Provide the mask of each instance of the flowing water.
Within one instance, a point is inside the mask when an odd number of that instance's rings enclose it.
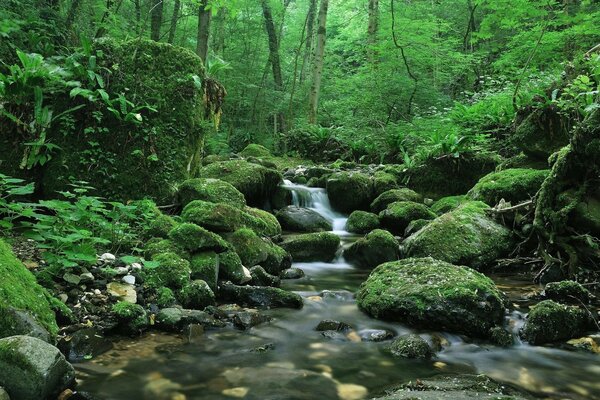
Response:
[[[150,334],[142,338],[117,341],[114,350],[92,361],[77,366],[82,389],[107,399],[227,399],[238,398],[262,400],[349,399],[369,398],[398,383],[443,373],[480,373],[540,393],[563,394],[552,398],[573,399],[600,399],[600,356],[546,347],[534,347],[521,343],[509,349],[498,347],[442,332],[416,331],[403,325],[374,320],[359,311],[352,296],[369,273],[353,268],[340,256],[334,263],[297,263],[293,265],[306,271],[306,278],[283,282],[283,288],[295,291],[304,297],[305,307],[301,310],[278,309],[266,311],[274,320],[245,332],[231,328],[209,331],[199,338],[191,341],[180,335]],[[418,333],[431,342],[442,343],[443,348],[433,361],[398,360],[385,351],[390,342],[359,341],[361,337],[373,330],[387,330],[395,334]],[[286,183],[286,187],[293,192],[294,205],[312,208],[334,223],[334,231],[342,237],[342,248],[357,239],[344,230],[346,218],[332,210],[324,190]],[[492,277],[513,302],[515,310],[506,318],[515,333],[520,326],[529,303],[525,296],[537,287],[517,277]],[[349,323],[353,329],[351,333],[329,338],[314,330],[316,325],[325,318]]]

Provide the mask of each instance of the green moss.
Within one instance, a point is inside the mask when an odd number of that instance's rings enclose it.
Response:
[[[182,223],[170,232],[169,235],[170,239],[177,245],[193,253],[209,250],[213,250],[219,252],[225,251],[228,247],[226,242],[219,236],[197,225],[190,223]]]
[[[252,229],[257,235],[262,236],[273,237],[281,235],[282,231],[280,223],[274,215],[266,211],[255,208],[247,207],[243,209],[246,212],[242,214],[242,223],[248,228]]]
[[[311,233],[291,236],[285,239],[280,245],[291,254],[292,258],[295,262],[305,262],[318,261],[329,262],[333,260],[340,245],[340,237],[330,232],[321,232],[319,233]]]
[[[270,157],[271,155],[270,151],[265,147],[261,145],[257,144],[250,144],[244,148],[239,154],[244,157],[252,157],[261,158]]]
[[[377,171],[373,176],[373,182],[374,196],[378,196],[387,191],[399,188],[398,187],[398,181],[395,175],[382,171]]]
[[[567,303],[573,303],[580,304],[581,302],[586,303],[593,297],[589,291],[579,283],[574,281],[563,281],[559,282],[554,282],[548,283],[545,287],[544,293],[547,298],[560,302]]]
[[[514,204],[534,197],[540,188],[543,182],[549,174],[549,170],[523,169],[507,169],[502,171],[489,174],[482,178],[468,193],[468,197],[474,200],[479,200],[493,206],[503,199]]]
[[[229,280],[236,284],[241,283],[246,280],[241,259],[235,251],[228,251],[219,255],[219,278],[223,280]]]
[[[451,211],[457,208],[461,205],[468,201],[467,197],[463,195],[456,196],[450,196],[444,197],[438,200],[431,206],[431,210],[438,215],[441,215]]]
[[[428,343],[418,335],[414,334],[410,334],[408,335],[404,335],[394,340],[390,346],[390,352],[397,357],[413,359],[429,359],[433,356],[433,352]]]
[[[200,200],[194,200],[185,207],[182,213],[182,219],[186,222],[192,223],[214,232],[232,232],[240,228],[242,224],[242,212],[238,208],[222,203],[211,203]]]
[[[541,160],[532,159],[527,154],[521,153],[517,155],[505,160],[497,166],[496,171],[500,171],[508,169],[521,168],[533,169],[537,169],[541,170],[548,169],[548,163],[547,159]]]
[[[376,229],[366,235],[365,237],[358,240],[349,247],[344,253],[345,259],[352,264],[365,269],[372,269],[383,263],[399,259],[399,243],[392,234],[384,230]]]
[[[457,266],[430,258],[413,258],[382,264],[374,270],[360,288],[357,295],[357,302],[360,309],[377,318],[405,323],[412,325],[480,337],[488,336],[492,327],[500,325],[504,318],[505,299],[492,280],[470,268]]]
[[[211,164],[202,168],[199,172],[199,176],[203,178],[209,178],[220,179],[229,183],[242,193],[249,205],[256,206],[261,206],[268,201],[271,195],[282,181],[282,177],[280,173],[272,169],[266,168],[260,165],[241,160],[233,160],[231,161],[219,162]]]
[[[525,324],[520,333],[523,338],[533,345],[555,342],[583,336],[589,330],[596,328],[589,312],[578,307],[562,305],[551,300],[546,300],[537,304],[529,313]]]
[[[490,341],[494,344],[503,347],[509,347],[513,345],[515,341],[511,333],[503,327],[498,326],[494,327],[490,330]]]
[[[148,237],[152,237],[167,238],[169,232],[177,226],[177,222],[171,217],[167,215],[161,214],[151,221],[150,222],[145,231],[145,235]]]
[[[399,189],[395,189],[387,191],[381,194],[371,203],[370,208],[372,212],[377,214],[386,209],[389,204],[400,201],[410,201],[419,203],[423,201],[423,197],[416,192],[410,189],[406,188]]]
[[[159,262],[158,266],[151,268],[147,268],[144,270],[146,274],[146,284],[150,287],[154,288],[167,287],[173,289],[180,289],[189,283],[191,273],[190,264],[188,261],[183,259],[174,253],[162,253],[153,257],[153,260]]]
[[[5,310],[11,308],[28,312],[52,335],[56,335],[58,329],[53,311],[51,305],[48,301],[48,293],[37,283],[35,278],[18,259],[14,256],[10,247],[0,238],[0,337],[12,335],[11,334],[9,321],[4,320],[6,314]]]
[[[357,209],[367,210],[373,198],[373,182],[369,176],[358,172],[340,172],[331,175],[327,182],[327,188],[328,196],[332,205],[336,210],[349,213]]]
[[[178,299],[184,308],[201,310],[210,305],[215,305],[215,295],[207,283],[202,280],[194,280],[182,288],[178,293]]]
[[[278,274],[280,270],[285,269],[288,262],[288,255],[286,251],[280,247],[274,244],[267,239],[260,238],[255,232],[247,228],[243,228],[227,236],[227,240],[233,247],[240,258],[244,266],[248,268],[260,264],[265,270],[271,274]]]
[[[375,229],[379,228],[380,224],[379,217],[375,214],[363,211],[358,210],[353,212],[349,217],[345,228],[348,232],[365,234]]]
[[[163,253],[174,253],[185,259],[189,259],[190,257],[189,253],[179,246],[172,241],[167,239],[153,238],[146,245],[144,251],[144,255],[146,259],[151,259],[155,255]]]
[[[176,302],[175,296],[173,292],[170,288],[162,287],[157,289],[156,299],[156,303],[160,308],[164,308],[173,306]]]
[[[217,282],[220,266],[220,259],[219,255],[212,251],[195,254],[191,259],[190,263],[191,275],[191,279],[201,279],[208,283],[212,290],[216,293],[217,287]]]
[[[111,310],[118,319],[121,327],[128,333],[138,333],[146,328],[149,323],[147,314],[143,307],[137,304],[125,302],[119,302],[113,305]]]
[[[178,189],[178,202],[183,208],[189,203],[195,200],[201,200],[213,203],[224,203],[234,207],[241,208],[245,207],[246,201],[242,193],[229,183],[218,179],[206,179],[197,178],[187,180],[180,185]]]
[[[568,125],[561,115],[557,111],[556,107],[544,107],[533,110],[518,126],[515,132],[510,139],[516,146],[523,150],[523,152],[531,157],[544,161],[553,153],[569,143],[569,133],[566,128]]]
[[[436,214],[425,205],[420,203],[405,201],[390,203],[386,209],[379,213],[379,218],[383,227],[396,234],[400,235],[404,234],[405,230],[412,221],[420,219],[428,220],[432,220],[436,218]]]
[[[455,210],[438,217],[416,233],[406,239],[403,245],[407,255],[413,257],[423,257],[430,256],[436,259],[459,265],[466,265],[476,269],[480,269],[488,266],[495,260],[507,254],[512,248],[513,241],[511,232],[505,227],[492,220],[486,215],[487,205],[481,202],[469,202],[460,206]]]

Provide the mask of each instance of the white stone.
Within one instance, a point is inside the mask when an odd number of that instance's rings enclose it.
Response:
[[[126,267],[117,267],[116,269],[115,267],[116,274],[120,276],[125,275],[127,275],[129,273],[129,269]]]
[[[252,276],[250,271],[244,266],[242,266],[243,274],[244,272],[244,277],[241,282],[242,284],[245,283],[249,282],[252,280]]]
[[[135,285],[136,279],[134,276],[131,275],[127,275],[123,277],[122,280],[124,282],[131,285]]]
[[[100,254],[99,260],[105,263],[112,263],[117,260],[116,259],[115,255],[114,255],[110,253],[105,253],[101,255]]]
[[[142,269],[142,264],[138,263],[132,263],[130,266],[131,269],[135,271],[138,271]]]
[[[128,302],[136,304],[137,300],[137,294],[134,287],[128,284],[116,282],[112,282],[107,285],[107,292],[111,295],[118,298],[119,300]]]

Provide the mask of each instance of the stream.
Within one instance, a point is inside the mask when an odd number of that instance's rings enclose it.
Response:
[[[357,269],[345,262],[341,251],[333,263],[294,263],[293,267],[301,268],[307,274],[303,279],[282,281],[282,288],[295,291],[304,298],[304,308],[300,310],[278,309],[265,311],[274,321],[243,332],[232,327],[209,331],[196,338],[158,333],[150,333],[141,338],[117,340],[113,350],[93,360],[76,365],[81,389],[107,400],[118,399],[208,399],[212,400],[238,398],[263,400],[328,399],[351,399],[369,398],[383,393],[386,388],[407,381],[443,373],[480,373],[537,393],[562,394],[555,398],[581,399],[600,399],[600,366],[598,355],[549,347],[536,347],[521,343],[507,349],[442,332],[418,331],[397,323],[389,323],[372,319],[358,310],[353,295],[370,272]],[[443,348],[431,361],[418,361],[395,358],[385,350],[389,342],[360,341],[374,330],[387,330],[395,334],[418,333],[431,342],[442,343]],[[311,208],[333,222],[334,232],[340,236],[344,248],[358,238],[344,230],[346,217],[331,209],[325,190],[287,183],[285,187],[292,191],[294,205]],[[518,276],[492,276],[501,289],[507,293],[515,309],[508,315],[508,325],[516,334],[529,304],[524,295],[539,287]],[[354,328],[349,334],[327,337],[314,329],[324,319],[343,321]]]

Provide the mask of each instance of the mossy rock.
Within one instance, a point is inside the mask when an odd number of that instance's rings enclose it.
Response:
[[[434,354],[427,341],[418,335],[414,334],[407,334],[409,335],[404,335],[397,338],[391,343],[389,350],[394,356],[402,358],[427,360],[431,358]]]
[[[240,257],[235,251],[229,250],[229,251],[219,254],[219,280],[229,280],[235,284],[239,284],[246,283],[248,280]]]
[[[12,309],[28,313],[45,329],[54,337],[58,331],[54,313],[50,304],[48,292],[37,283],[35,278],[27,269],[14,255],[9,245],[0,238],[0,338],[10,336],[27,333],[14,330],[16,322],[11,316],[8,310]]]
[[[256,164],[241,160],[231,160],[233,161],[218,162],[208,165],[200,169],[199,173],[199,177],[204,178],[209,178],[220,179],[229,183],[242,193],[247,201],[248,205],[260,207],[266,203],[282,181],[282,177],[280,173],[275,170]]]
[[[150,287],[153,288],[167,287],[173,289],[180,289],[189,283],[191,274],[190,263],[174,253],[162,253],[153,257],[153,261],[158,262],[158,265],[154,267],[144,269],[146,277],[145,283]]]
[[[352,212],[347,221],[345,229],[349,232],[354,233],[365,234],[371,231],[380,227],[379,217],[375,214],[364,211],[357,210],[357,211]]]
[[[276,212],[276,217],[284,230],[294,232],[320,232],[332,230],[332,223],[320,214],[313,210],[308,208],[293,206],[288,206]]]
[[[452,211],[457,208],[461,205],[469,201],[471,201],[464,195],[458,195],[456,196],[450,196],[444,197],[438,200],[431,205],[431,210],[438,215],[441,215],[446,213]]]
[[[225,283],[221,285],[219,296],[225,301],[230,301],[240,305],[252,307],[267,308],[290,308],[299,309],[303,307],[303,302],[302,297],[295,293],[281,289],[272,287],[241,286],[237,286],[230,283]]]
[[[218,254],[213,251],[206,251],[208,252],[199,253],[193,256],[190,261],[191,279],[195,280],[199,279],[205,281],[214,292],[216,292],[220,266],[220,258]]]
[[[542,160],[535,159],[530,157],[524,153],[521,153],[517,155],[507,159],[502,162],[497,166],[496,171],[502,171],[502,170],[518,168],[533,169],[543,170],[548,169],[549,166],[547,158]]]
[[[364,269],[372,269],[383,263],[398,260],[399,256],[399,243],[392,234],[384,230],[377,229],[371,232],[351,245],[344,253],[345,259],[352,264]]]
[[[148,237],[169,238],[168,237],[169,232],[177,226],[177,223],[171,216],[160,213],[162,214],[156,216],[153,220],[149,222],[144,232],[145,236]]]
[[[503,199],[514,204],[533,198],[540,188],[545,179],[549,174],[549,170],[523,169],[507,169],[502,171],[492,173],[482,178],[468,193],[468,197],[473,200],[482,201],[492,206],[496,205]]]
[[[373,198],[373,183],[371,179],[368,175],[358,172],[339,172],[330,176],[327,181],[327,191],[332,207],[340,212],[349,213],[355,210],[367,210]]]
[[[566,281],[547,283],[544,290],[544,294],[546,298],[562,303],[570,304],[572,303],[576,304],[587,303],[594,297],[589,290],[584,287],[578,282],[566,280]]]
[[[533,345],[537,345],[562,341],[583,336],[588,330],[596,330],[597,328],[589,312],[576,306],[569,306],[560,304],[550,300],[544,300],[536,305],[530,312],[520,333],[521,337]]]
[[[270,240],[259,237],[255,232],[247,228],[243,228],[225,237],[238,255],[245,267],[249,268],[260,264],[268,273],[278,275],[280,271],[289,267],[291,263],[289,255],[285,250],[271,242]]]
[[[281,244],[281,247],[290,253],[294,262],[311,262],[316,261],[329,262],[333,260],[340,245],[340,237],[330,232],[322,232],[320,233],[311,233],[291,236],[286,238]]]
[[[395,189],[387,191],[381,194],[371,203],[370,208],[372,212],[377,214],[386,209],[388,205],[395,202],[404,201],[408,201],[415,202],[419,203],[423,201],[423,197],[416,192],[410,189],[406,188],[399,189]]]
[[[242,226],[242,212],[240,209],[225,203],[211,203],[200,200],[194,200],[184,208],[181,216],[183,221],[195,224],[201,227],[214,232],[232,232],[238,229]]]
[[[565,118],[560,114],[555,106],[550,106],[541,108],[535,109],[518,125],[514,135],[509,139],[526,154],[535,159],[546,161],[550,155],[557,151],[568,144],[570,137]]]
[[[408,187],[429,198],[436,199],[448,196],[465,194],[470,189],[484,176],[494,171],[496,167],[502,160],[497,154],[484,152],[465,154],[458,158],[431,158],[427,160],[421,165],[409,168],[404,171],[402,178]]]
[[[398,189],[399,186],[397,178],[394,174],[382,171],[377,171],[373,176],[373,184],[374,196],[376,197],[390,190]]]
[[[140,305],[122,301],[113,305],[111,310],[118,320],[120,330],[128,334],[139,334],[149,326],[149,318],[144,308]]]
[[[161,308],[170,307],[174,305],[177,301],[174,293],[171,289],[166,287],[162,287],[157,289],[156,294],[156,304]]]
[[[272,156],[271,152],[265,147],[261,145],[257,144],[250,144],[244,148],[239,154],[244,157],[249,157],[264,158]]]
[[[486,215],[487,205],[481,202],[469,202],[460,206],[455,210],[438,217],[420,230],[406,239],[403,244],[404,252],[411,257],[425,257],[430,256],[436,259],[459,265],[466,265],[472,268],[481,269],[489,266],[495,260],[507,255],[513,249],[513,238],[510,230],[494,221]]]
[[[215,295],[213,291],[205,281],[201,280],[193,280],[186,285],[177,293],[177,297],[182,306],[187,309],[203,310],[206,307],[215,304]]]
[[[172,241],[168,239],[152,238],[146,245],[144,249],[144,257],[147,259],[152,259],[155,255],[163,253],[174,253],[185,259],[190,259],[190,254],[180,246],[176,244]]]
[[[506,300],[502,292],[498,290],[493,281],[482,274],[470,268],[455,265],[429,258],[412,258],[383,264],[376,268],[361,286],[357,295],[357,301],[359,308],[375,318],[399,322],[414,326],[459,333],[474,337],[488,337],[492,327],[501,325],[504,319]]]
[[[209,179],[195,178],[184,181],[178,188],[178,201],[181,207],[184,207],[191,202],[195,200],[201,200],[213,203],[224,203],[241,209],[246,206],[246,201],[242,193],[229,183],[218,179]]]
[[[60,148],[45,165],[39,180],[39,189],[49,196],[61,190],[67,190],[71,177],[78,181],[92,182],[95,187],[94,193],[113,200],[126,200],[150,197],[163,204],[171,203],[178,183],[194,176],[200,167],[205,131],[203,119],[206,114],[202,91],[197,86],[197,78],[204,79],[204,69],[201,59],[190,50],[145,39],[124,41],[102,38],[94,42],[94,50],[103,54],[97,57],[97,70],[104,78],[106,91],[112,100],[122,94],[137,106],[152,106],[157,112],[140,111],[141,123],[125,122],[117,118],[105,107],[87,106],[68,115],[72,118],[69,132],[63,124],[55,124],[47,131],[47,140]],[[12,150],[0,155],[0,159],[11,158],[11,168],[18,169],[20,159],[15,162],[14,155],[22,156],[24,148],[13,143],[26,142],[19,134],[6,134],[2,133],[0,148]],[[66,96],[52,99],[55,115],[73,106],[73,99]],[[92,113],[102,112],[102,120],[95,124]],[[88,131],[90,126],[96,127],[95,132]],[[91,157],[100,161],[90,163]],[[10,175],[14,175],[11,170],[4,170]],[[9,145],[2,140],[7,138]]]
[[[266,211],[260,209],[249,207],[245,207],[242,216],[242,221],[243,225],[251,229],[260,236],[273,237],[280,236],[282,232],[282,228],[276,217],[272,214]]]
[[[406,201],[390,203],[386,209],[379,213],[379,219],[381,222],[382,227],[390,231],[395,234],[402,235],[408,226],[412,221],[421,219],[428,220],[433,220],[438,216],[425,205],[421,203]]]
[[[569,216],[569,225],[576,227],[578,232],[584,233],[588,233],[596,237],[600,237],[600,190],[596,189],[597,190],[584,197],[582,201],[578,203]],[[572,199],[573,193],[568,191],[568,200]]]
[[[197,225],[190,223],[182,223],[175,228],[169,233],[169,237],[173,243],[187,251],[194,253],[211,250],[218,252],[226,251],[228,247],[227,243],[219,236]]]

